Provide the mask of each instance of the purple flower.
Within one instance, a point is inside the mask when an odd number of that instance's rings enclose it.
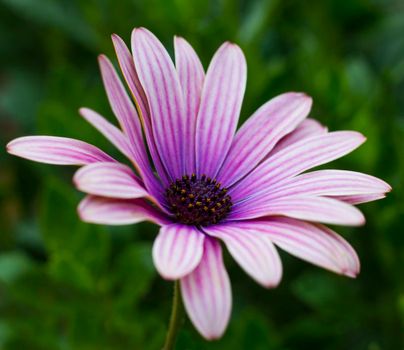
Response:
[[[153,246],[153,262],[163,278],[180,281],[182,295],[186,310],[195,327],[207,340],[220,337],[228,324],[232,301],[230,281],[223,262],[220,240],[240,266],[258,283],[269,288],[277,286],[282,276],[282,266],[275,245],[297,257],[337,273],[352,277],[358,274],[360,267],[356,252],[340,235],[320,224],[348,225],[355,226],[365,224],[364,215],[353,205],[383,198],[391,188],[388,184],[372,176],[346,170],[327,170],[305,171],[344,156],[360,146],[366,139],[360,133],[352,131],[331,132],[314,120],[306,119],[312,104],[311,98],[302,93],[286,93],[272,99],[261,107],[236,131],[246,83],[246,61],[238,45],[226,42],[216,52],[206,73],[192,47],[183,38],[175,37],[175,65],[158,39],[146,29],[138,28],[132,32],[132,54],[118,35],[112,37],[121,70],[132,96],[128,95],[111,62],[102,54],[99,59],[103,80],[111,107],[120,124],[120,129],[89,108],[80,109],[81,115],[107,138],[129,159],[133,168],[120,163],[93,145],[77,140],[59,137],[37,136],[18,138],[7,145],[9,153],[43,163],[83,166],[74,175],[75,186],[89,195],[79,204],[79,215],[83,221],[109,225],[131,224],[147,220],[162,226]]]

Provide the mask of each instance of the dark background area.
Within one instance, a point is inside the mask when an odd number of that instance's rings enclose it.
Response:
[[[0,0],[0,139],[3,149],[0,156],[0,349],[76,349],[159,349],[162,345],[170,310],[172,285],[158,277],[151,260],[151,245],[158,228],[148,224],[113,228],[80,223],[75,207],[83,195],[73,188],[71,179],[74,169],[37,164],[7,155],[3,146],[13,138],[34,133],[73,137],[93,143],[114,155],[114,149],[77,114],[78,107],[89,106],[112,118],[101,82],[96,57],[103,52],[115,61],[110,36],[114,31],[128,41],[133,27],[144,26],[153,31],[171,51],[173,34],[181,35],[192,43],[206,68],[213,53],[224,40],[232,40],[241,46],[248,61],[248,85],[242,113],[243,121],[267,99],[286,91],[305,91],[315,99],[311,116],[329,126],[330,130],[349,129],[361,131],[369,139],[359,150],[329,166],[370,173],[392,184],[393,190],[387,199],[361,206],[367,217],[367,224],[359,229],[336,228],[357,250],[362,262],[362,272],[356,280],[338,276],[283,254],[284,277],[279,289],[266,290],[256,284],[226,256],[234,297],[232,319],[224,338],[212,343],[205,342],[186,320],[178,342],[178,349],[249,349],[396,350],[404,348],[404,59],[404,2],[399,0],[258,1],[152,0],[147,1],[123,0]]]

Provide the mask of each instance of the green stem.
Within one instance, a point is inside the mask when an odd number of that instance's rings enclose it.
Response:
[[[181,301],[180,289],[179,285],[179,281],[174,281],[174,288],[172,308],[170,320],[165,342],[162,350],[173,350],[174,348],[177,336],[180,329],[183,317],[183,309]]]

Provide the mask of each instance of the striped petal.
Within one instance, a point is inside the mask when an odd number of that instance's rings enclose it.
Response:
[[[187,174],[195,173],[195,131],[197,114],[199,109],[202,88],[205,75],[202,65],[196,53],[189,43],[184,39],[180,37],[174,37],[175,59],[175,63],[180,83],[183,91],[185,106],[185,113],[187,121],[186,126],[186,134],[191,136],[188,140],[185,164]]]
[[[142,120],[146,139],[152,160],[160,177],[166,185],[168,183],[166,172],[162,164],[156,148],[155,142],[153,136],[149,109],[147,99],[135,68],[132,55],[125,43],[118,35],[113,34],[112,39],[118,60],[122,73],[133,97],[141,120]]]
[[[316,225],[288,218],[276,218],[271,220],[253,221],[240,223],[240,227],[247,230],[252,229],[268,236],[280,248],[297,257],[313,264],[346,276],[354,277],[359,273],[360,265],[358,257],[355,251],[346,240],[330,229],[321,225]]]
[[[232,302],[231,288],[230,281],[223,262],[222,251],[219,242],[212,238],[206,237],[204,241],[204,250],[201,262],[195,270],[188,275],[181,279],[181,289],[184,305],[190,319],[195,327],[205,338],[210,340],[220,338],[223,334],[227,326],[230,317]]]
[[[192,135],[186,134],[187,128],[187,121],[184,109],[183,95],[176,70],[172,61],[168,53],[158,39],[150,32],[143,28],[136,28],[132,34],[132,48],[136,70],[146,95],[149,105],[152,124],[152,129],[157,148],[163,163],[172,180],[180,178],[184,175],[184,165],[186,146]]]
[[[178,224],[171,224],[173,225],[163,226],[154,242],[152,253],[154,264],[162,277],[169,280],[174,280],[179,279],[192,272],[200,262],[203,254],[203,245],[205,236],[196,227]]]
[[[375,194],[383,194],[390,191],[391,187],[383,181],[370,175],[351,171],[337,170],[320,170],[293,177],[272,185],[270,191],[257,197],[252,195],[238,205],[244,209],[258,207],[275,199],[293,196],[344,196],[351,196]]]
[[[126,135],[124,135],[122,131],[115,126],[109,122],[103,117],[96,112],[90,109],[86,108],[80,108],[79,112],[82,116],[88,122],[94,127],[103,135],[124,155],[129,159],[133,161],[133,152],[128,142]]]
[[[161,213],[152,207],[145,201],[141,199],[123,200],[125,199],[114,199],[89,195],[82,200],[79,205],[78,210],[79,215],[82,221],[96,224],[115,225],[125,225],[138,223],[144,221],[149,221],[161,225],[169,224],[169,220],[164,217]]]
[[[280,282],[282,275],[282,265],[278,254],[274,246],[268,237],[257,231],[251,230],[246,230],[238,226],[238,223],[230,223],[228,224],[207,227],[203,230],[209,235],[221,239],[226,245],[230,253],[243,269],[257,282],[263,286],[269,288],[276,287]]]
[[[383,193],[377,193],[375,194],[354,195],[340,196],[333,196],[333,198],[343,201],[350,204],[355,205],[369,202],[374,201],[385,198],[387,194]]]
[[[214,179],[230,148],[237,125],[246,84],[246,65],[245,58],[240,48],[236,45],[227,42],[221,46],[214,56],[209,66],[203,88],[200,107],[197,119],[196,138],[196,161],[197,173],[200,175],[205,173]]]
[[[228,191],[235,203],[252,195],[260,195],[270,190],[273,184],[282,180],[296,175],[306,170],[326,163],[339,158],[349,153],[361,145],[365,140],[364,136],[357,132],[349,131],[340,131],[312,137],[293,144],[285,148],[269,158],[262,163],[245,178]]]
[[[107,197],[125,199],[146,197],[148,194],[139,180],[129,167],[123,164],[100,162],[87,165],[79,169],[75,174],[73,180],[78,189],[89,194]]]
[[[267,158],[271,156],[286,147],[307,138],[317,135],[322,135],[328,133],[328,128],[324,126],[317,121],[308,117],[307,119],[303,120],[295,130],[281,139],[276,145],[272,151],[268,154]]]
[[[8,153],[30,160],[48,164],[67,165],[83,165],[98,162],[113,162],[114,159],[96,147],[83,141],[63,137],[47,136],[28,136],[26,137],[21,137],[13,140],[7,144],[7,149]]]
[[[286,93],[276,97],[265,104],[260,108],[248,119],[237,133],[232,144],[228,155],[218,175],[218,181],[222,183],[226,187],[228,187],[248,173],[267,155],[280,139],[295,129],[298,124],[309,114],[312,103],[312,99],[304,94],[300,93]]]
[[[338,225],[357,226],[365,224],[365,219],[363,215],[358,209],[351,205],[335,199],[324,197],[295,196],[295,197],[278,198],[262,204],[258,206],[253,206],[246,208],[241,206],[239,207],[235,206],[233,211],[228,216],[228,220],[243,220],[267,216],[275,216],[279,215],[304,220]]]
[[[102,55],[98,58],[106,92],[112,109],[125,133],[130,141],[130,145],[133,149],[133,153],[135,165],[145,182],[147,188],[151,190],[159,186],[152,172],[147,153],[143,140],[142,128],[138,116],[137,112],[118,76],[112,64],[107,57]]]

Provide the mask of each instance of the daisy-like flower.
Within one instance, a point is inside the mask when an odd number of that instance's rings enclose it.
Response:
[[[207,339],[220,338],[228,324],[232,303],[231,284],[222,259],[222,241],[239,265],[258,283],[267,288],[277,287],[282,275],[282,266],[276,246],[297,257],[329,270],[351,277],[358,275],[360,267],[357,255],[347,241],[323,224],[358,226],[365,223],[364,215],[353,205],[383,198],[391,188],[383,181],[365,174],[342,170],[326,170],[306,171],[346,155],[366,141],[360,133],[352,131],[330,132],[313,119],[307,119],[312,103],[311,98],[302,93],[284,93],[265,103],[236,131],[246,83],[246,63],[243,53],[237,45],[226,42],[216,52],[205,74],[197,54],[183,38],[174,37],[175,65],[159,40],[145,28],[135,28],[132,34],[132,53],[116,34],[112,38],[122,74],[131,93],[130,97],[110,61],[103,54],[99,58],[102,77],[111,107],[120,124],[120,129],[92,110],[83,107],[79,113],[130,160],[131,166],[120,163],[95,146],[75,139],[47,136],[22,137],[11,141],[7,147],[9,153],[43,163],[81,166],[74,176],[74,183],[78,189],[89,194],[78,206],[79,217],[86,222],[111,225],[132,224],[147,220],[162,226],[151,250],[155,266],[162,277],[169,280],[179,280],[184,305],[190,319],[198,331]]]

